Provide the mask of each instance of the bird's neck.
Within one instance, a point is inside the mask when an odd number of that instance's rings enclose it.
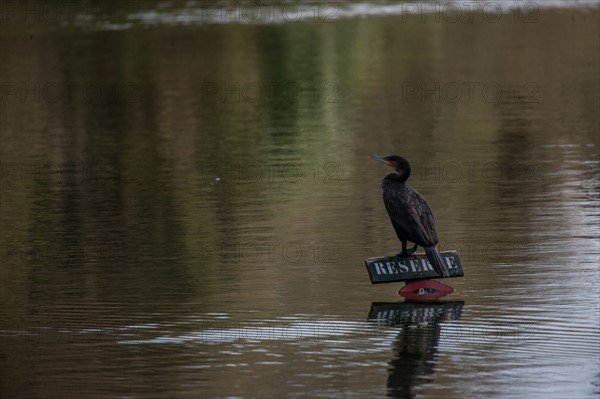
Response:
[[[397,172],[393,172],[386,175],[385,178],[387,180],[392,181],[396,183],[405,183],[407,180],[410,174],[410,172],[402,171],[398,172],[397,170]]]
[[[394,169],[397,174],[397,179],[402,182],[406,182],[408,179],[411,173],[411,169],[410,165],[407,161],[403,159],[399,164],[395,165],[396,166]]]
[[[405,182],[407,181],[410,175],[410,168],[406,169],[404,169],[396,170],[396,174],[395,172],[396,177],[395,179],[404,183]]]

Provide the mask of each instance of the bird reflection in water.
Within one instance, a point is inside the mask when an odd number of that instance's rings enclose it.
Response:
[[[409,399],[414,397],[414,388],[428,376],[433,374],[436,360],[436,354],[441,332],[441,321],[458,320],[462,314],[463,301],[448,301],[446,302],[411,302],[373,303],[368,318],[370,322],[374,322],[387,327],[401,327],[398,335],[393,344],[395,356],[390,362],[388,381],[388,397]]]

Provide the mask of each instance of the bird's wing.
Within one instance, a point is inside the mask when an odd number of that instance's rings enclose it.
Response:
[[[407,211],[406,207],[401,205],[401,202],[397,201],[395,194],[387,195],[384,192],[384,201],[385,207],[391,220],[402,230],[407,234],[405,235],[411,235],[412,231],[411,224],[412,226],[412,218],[411,214]]]
[[[421,237],[420,237],[427,246],[432,246],[438,244],[438,239],[436,230],[434,217],[430,207],[424,199],[415,191],[415,210],[416,214],[415,217],[418,217],[420,224],[421,228],[419,230],[421,233]]]
[[[384,203],[390,218],[406,232],[409,240],[421,246],[432,246],[438,243],[437,234],[435,228],[435,223],[431,209],[421,195],[412,188],[405,190],[397,191],[391,190],[384,193]]]
[[[408,224],[402,222],[403,220],[406,221],[406,216],[401,216],[396,207],[391,205],[386,201],[384,196],[384,203],[390,219],[394,229],[397,235],[400,240],[407,240],[411,238],[411,231]]]

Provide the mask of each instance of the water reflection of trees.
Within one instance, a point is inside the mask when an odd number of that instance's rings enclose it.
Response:
[[[103,165],[133,177],[64,185],[53,179],[29,180],[4,190],[1,235],[22,242],[46,243],[50,238],[79,247],[95,244],[114,251],[118,245],[128,247],[129,262],[64,269],[61,264],[35,268],[29,264],[4,266],[15,271],[15,284],[5,286],[4,294],[13,301],[37,306],[45,298],[23,298],[17,287],[30,285],[33,292],[52,292],[44,281],[80,281],[77,295],[95,300],[117,297],[126,289],[138,298],[153,300],[157,291],[186,293],[184,300],[203,298],[212,292],[207,276],[224,266],[199,262],[202,242],[237,244],[270,240],[334,243],[340,246],[340,265],[364,257],[346,243],[380,244],[383,236],[395,241],[377,193],[381,169],[365,167],[365,154],[376,147],[397,149],[409,155],[416,168],[411,179],[432,204],[443,241],[482,241],[473,228],[476,219],[484,227],[512,217],[517,222],[530,220],[532,209],[512,207],[523,190],[551,191],[557,181],[509,178],[508,184],[491,185],[480,178],[472,185],[463,169],[463,179],[455,183],[418,173],[427,165],[469,162],[536,165],[550,173],[560,170],[561,162],[541,163],[556,158],[556,150],[544,145],[550,142],[596,143],[598,61],[589,50],[598,44],[596,10],[566,15],[546,10],[535,25],[518,24],[506,18],[498,23],[423,24],[414,19],[401,23],[394,17],[344,19],[331,24],[167,26],[117,31],[56,29],[50,24],[14,24],[0,36],[3,81],[28,86],[76,82],[80,87],[121,88],[121,96],[89,101],[77,89],[75,99],[54,102],[9,96],[2,102],[2,160],[10,164]],[[415,97],[403,102],[402,91],[406,84],[467,82],[496,82],[506,89],[532,81],[539,86],[538,103],[526,103],[509,96],[506,101],[488,102],[478,95],[472,103],[466,97],[455,103]],[[242,184],[238,181],[216,184],[207,169],[224,161],[245,165],[304,164],[304,177],[294,184]],[[254,82],[258,85],[296,83],[307,90],[297,101],[264,97],[255,102],[204,96],[206,84],[242,85]],[[300,283],[276,266],[266,268],[265,277],[302,296],[310,291],[333,296],[346,288],[347,279]],[[344,184],[314,184],[310,164],[337,161]],[[316,101],[311,88],[316,83],[334,83],[338,88],[338,103]],[[243,281],[253,269],[242,263],[230,266],[233,279]],[[287,300],[285,295],[252,291],[251,301],[264,294],[264,303]],[[512,215],[487,211],[511,205]],[[586,154],[561,152],[561,161]],[[322,270],[322,266],[307,262],[306,269]],[[483,215],[473,215],[473,209],[487,209]],[[147,277],[140,280],[136,267]]]

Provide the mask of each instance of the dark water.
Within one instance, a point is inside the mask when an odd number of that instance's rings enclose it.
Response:
[[[0,392],[3,398],[213,398],[292,397],[315,398],[367,397],[432,398],[596,398],[600,390],[599,151],[598,3],[591,2],[518,3],[501,1],[458,17],[450,2],[431,13],[395,3],[286,3],[301,9],[312,4],[313,13],[296,18],[292,7],[282,16],[282,3],[272,3],[261,18],[231,1],[225,14],[206,3],[85,3],[72,15],[63,7],[54,19],[49,3],[31,3],[27,13],[17,1],[3,11],[1,44],[2,128]],[[466,277],[449,281],[457,291],[435,303],[411,303],[396,294],[402,283],[371,286],[362,260],[368,257],[395,253],[399,248],[382,203],[378,184],[387,169],[367,159],[370,153],[405,155],[414,166],[410,182],[427,198],[436,216],[441,248],[459,251]]]

